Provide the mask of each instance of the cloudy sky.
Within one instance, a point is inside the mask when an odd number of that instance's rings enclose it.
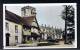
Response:
[[[13,5],[11,6],[6,6],[6,9],[20,16],[21,16],[21,8],[25,6],[31,6],[36,8],[37,15],[36,15],[38,23],[40,24],[38,25],[43,25],[41,24],[45,25],[45,23],[48,27],[49,25],[55,27],[53,28],[57,27],[55,28],[60,28],[64,29],[65,23],[63,19],[61,18],[61,14],[64,8],[62,5],[21,5],[23,6],[18,5],[18,6]]]

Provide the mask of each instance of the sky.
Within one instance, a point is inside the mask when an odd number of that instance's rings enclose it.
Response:
[[[39,25],[43,25],[41,24],[45,25],[46,23],[46,26],[51,26],[52,27],[53,25],[54,29],[56,26],[56,28],[60,28],[64,29],[65,25],[65,21],[61,18],[61,14],[64,8],[62,5],[56,5],[58,6],[54,5],[41,5],[43,6],[39,5],[27,5],[19,6],[21,5],[17,6],[13,5],[14,6],[6,6],[6,9],[20,16],[21,16],[21,8],[25,6],[31,6],[35,8],[36,8],[36,13],[37,11],[36,17],[39,24]]]

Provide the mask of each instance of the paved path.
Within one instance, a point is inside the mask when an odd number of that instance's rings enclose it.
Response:
[[[61,41],[60,40],[59,45],[51,45],[46,47],[48,47],[59,48],[73,48],[75,46],[73,44],[69,45],[68,44],[64,44],[64,43],[65,42]]]
[[[60,45],[55,45],[43,46],[38,46],[35,48],[40,48],[38,47],[43,48],[74,48],[74,45],[70,44],[72,45],[64,44],[64,41],[60,41],[58,44]],[[8,48],[17,48],[19,46],[8,46]],[[25,48],[25,47],[24,46],[24,48]]]

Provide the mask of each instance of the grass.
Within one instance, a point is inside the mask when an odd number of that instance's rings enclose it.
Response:
[[[26,40],[26,44],[32,44],[34,42],[31,40],[27,41]]]

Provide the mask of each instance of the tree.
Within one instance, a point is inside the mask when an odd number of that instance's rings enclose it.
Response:
[[[74,39],[74,9],[72,5],[65,5],[64,7],[64,11],[62,13],[62,19],[65,20],[65,43],[69,42],[68,41],[67,37],[69,36],[66,35],[71,34],[71,36],[68,37],[71,39],[70,41],[72,41],[72,39]],[[73,38],[71,38],[72,36]],[[69,32],[68,33],[68,31],[69,31]]]

